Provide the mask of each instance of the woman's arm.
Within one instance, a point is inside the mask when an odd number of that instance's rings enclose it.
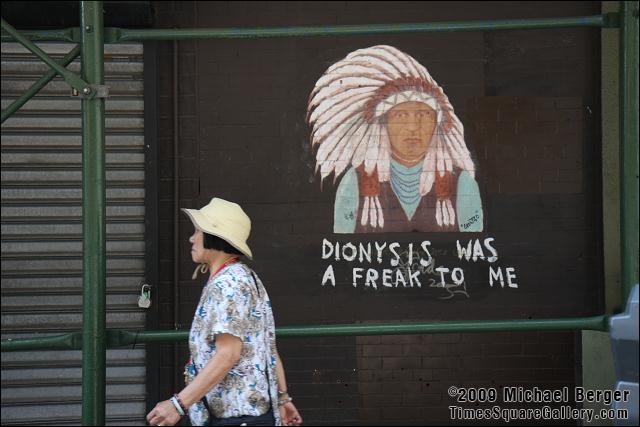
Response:
[[[276,368],[278,388],[278,405],[282,422],[283,425],[287,426],[292,425],[297,426],[302,424],[302,418],[299,413],[288,394],[288,390],[286,380],[284,369],[279,353],[276,350]]]
[[[288,393],[285,373],[284,368],[279,354],[276,350],[276,368],[278,388],[278,392]]]
[[[210,390],[223,379],[235,364],[239,361],[242,349],[242,342],[240,338],[229,334],[220,334],[215,337],[216,343],[216,353],[214,357],[208,361],[204,368],[198,374],[193,381],[178,394],[180,400],[186,409],[201,399]],[[152,411],[147,415],[147,419],[150,425],[175,425],[180,419],[180,415],[170,400],[166,400],[158,403]]]
[[[214,357],[208,361],[204,368],[195,378],[191,383],[180,392],[178,396],[185,406],[187,408],[202,399],[203,396],[224,378],[231,369],[240,359],[242,348],[242,342],[240,338],[229,334],[220,334],[215,337],[216,349],[216,353]]]

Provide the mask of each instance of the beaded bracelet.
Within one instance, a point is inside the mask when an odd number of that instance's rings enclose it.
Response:
[[[290,397],[288,397],[281,400],[278,400],[277,405],[278,403],[278,407],[285,405],[285,404],[293,401],[294,400]]]
[[[187,409],[181,400],[178,394],[174,394],[174,396],[180,407],[183,411],[185,414],[189,411]]]
[[[174,406],[176,410],[181,417],[186,415],[180,404],[174,395],[169,399]]]

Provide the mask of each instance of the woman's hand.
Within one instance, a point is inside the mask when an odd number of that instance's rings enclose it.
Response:
[[[302,425],[302,419],[296,407],[292,402],[289,402],[279,407],[280,414],[282,423],[285,426],[297,426]]]
[[[181,417],[180,416],[173,404],[170,400],[164,400],[166,401],[159,402],[154,408],[147,416],[146,418],[150,426],[173,426],[179,422]]]

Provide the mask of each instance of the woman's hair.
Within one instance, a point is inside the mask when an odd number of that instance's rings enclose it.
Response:
[[[223,239],[213,235],[203,232],[204,239],[203,243],[204,249],[212,249],[222,251],[228,254],[235,255],[244,255],[240,251]]]

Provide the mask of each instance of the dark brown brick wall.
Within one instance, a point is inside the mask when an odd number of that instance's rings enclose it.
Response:
[[[270,289],[277,325],[398,321],[569,317],[596,314],[602,309],[600,239],[599,143],[600,139],[599,34],[595,28],[380,36],[179,41],[180,207],[202,207],[213,195],[240,202],[254,221],[250,244],[257,259],[253,265]],[[309,91],[325,69],[352,50],[381,43],[393,45],[415,56],[444,88],[465,127],[467,143],[475,158],[486,219],[484,234],[416,236],[411,233],[380,237],[378,241],[418,242],[431,239],[442,265],[458,266],[454,240],[490,236],[496,238],[502,265],[517,265],[521,287],[514,291],[487,288],[485,266],[464,265],[471,298],[441,301],[424,289],[374,293],[363,288],[353,289],[349,272],[336,264],[336,288],[319,286],[326,265],[320,258],[321,240],[369,242],[370,236],[337,237],[331,233],[335,187],[327,179],[322,189],[314,171],[315,161],[304,119]],[[449,423],[447,388],[452,385],[494,387],[524,385],[557,388],[579,382],[579,346],[573,332],[504,332],[496,333],[293,339],[279,340],[292,393],[308,425],[337,424],[399,425]],[[526,2],[466,2],[453,4],[446,2],[183,2],[153,2],[157,28],[327,25],[592,15],[600,12],[598,2]],[[158,43],[158,108],[159,268],[159,328],[173,329],[173,153],[172,42]],[[188,257],[190,222],[180,218],[180,325],[188,329],[202,283],[191,279],[193,265]],[[159,388],[149,392],[163,399],[181,385],[181,370],[188,353],[182,344],[176,361],[172,345],[163,345],[160,354]]]

